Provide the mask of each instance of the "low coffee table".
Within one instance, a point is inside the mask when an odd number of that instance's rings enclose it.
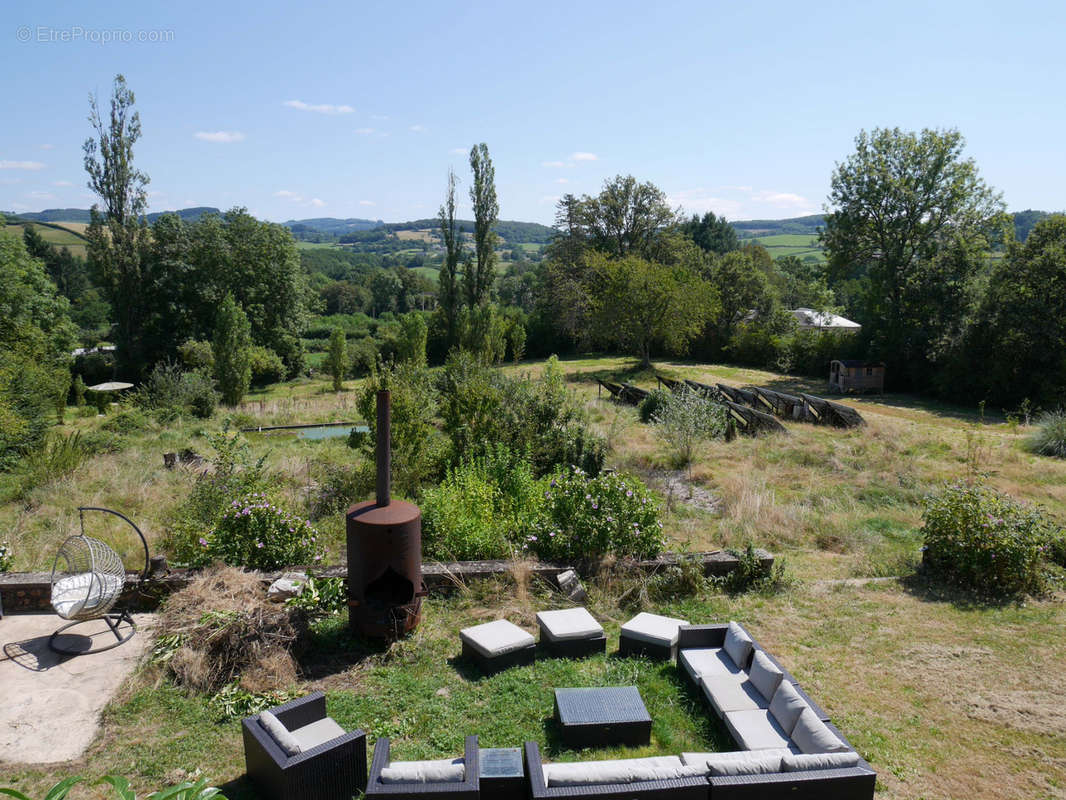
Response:
[[[561,726],[563,743],[573,748],[618,745],[637,746],[649,744],[652,721],[637,688],[633,686],[623,687],[589,688],[564,688],[555,690],[555,714]]]
[[[526,790],[524,759],[521,748],[481,748],[479,754],[480,796],[486,800],[525,800]]]

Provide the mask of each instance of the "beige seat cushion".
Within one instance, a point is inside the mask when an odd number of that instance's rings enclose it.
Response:
[[[661,646],[671,647],[677,643],[679,635],[678,628],[689,623],[685,620],[667,617],[646,612],[641,612],[622,626],[621,631],[623,636],[641,642]]]
[[[276,716],[269,711],[262,711],[259,716],[259,724],[271,737],[286,755],[292,756],[301,753],[303,749],[301,744]]]
[[[535,645],[534,637],[523,629],[506,620],[497,620],[461,630],[460,635],[461,640],[468,644],[484,657],[490,658],[502,655]]]
[[[380,781],[385,784],[408,783],[433,784],[438,783],[462,783],[465,779],[465,759],[453,759],[391,762],[389,766],[382,768],[380,772]]]
[[[768,711],[760,710],[725,712],[724,720],[735,741],[742,749],[752,750],[789,748],[790,743],[789,737]]]
[[[662,780],[686,777],[698,777],[705,774],[700,767],[685,766],[677,756],[665,756],[648,758],[543,764],[545,783],[547,787],[623,784],[641,781]]]
[[[738,681],[746,680],[747,676],[732,660],[722,648],[694,648],[681,650],[679,661],[693,681],[698,682],[700,678],[709,676],[722,677],[730,677]]]
[[[853,751],[840,752],[807,754],[794,754],[790,753],[782,758],[782,770],[788,772],[854,767],[858,765],[859,755]]]
[[[700,685],[708,702],[721,719],[728,712],[750,710],[764,710],[768,708],[768,703],[755,687],[751,681],[738,681],[732,676],[725,676],[707,675],[700,679]]]
[[[770,659],[763,651],[759,650],[754,653],[749,670],[749,679],[762,696],[769,702],[774,695],[783,678],[783,672]]]
[[[753,643],[751,637],[735,622],[731,621],[728,626],[723,647],[733,661],[742,669],[746,669],[748,660],[753,650]]]
[[[291,735],[295,738],[304,752],[315,747],[345,735],[344,729],[331,718],[327,717],[291,731]]]
[[[786,681],[782,681],[778,687],[771,700],[769,707],[770,712],[785,732],[791,736],[798,718],[804,709],[808,709],[809,705],[800,695],[793,685]]]
[[[88,572],[64,577],[53,583],[51,594],[51,604],[56,613],[64,619],[70,619],[87,609],[91,611],[96,606],[107,603],[122,591],[124,583],[124,577],[96,572]]]
[[[538,612],[536,616],[542,634],[552,641],[559,641],[578,640],[599,638],[605,633],[602,627],[585,607]]]

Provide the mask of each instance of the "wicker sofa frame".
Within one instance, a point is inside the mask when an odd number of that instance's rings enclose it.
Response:
[[[366,800],[478,800],[480,793],[480,772],[478,736],[466,736],[464,746],[465,780],[459,783],[381,783],[380,778],[381,770],[390,765],[390,739],[382,736],[376,741],[365,793]],[[318,797],[305,800],[318,800]]]
[[[242,724],[247,775],[261,794],[270,800],[350,800],[353,795],[365,788],[367,775],[366,736],[363,730],[356,730],[295,755],[288,756],[261,725],[257,714],[243,719]],[[325,695],[319,690],[307,696],[276,707],[270,710],[286,728],[292,730],[312,723],[327,717]]]
[[[543,764],[537,743],[528,740],[523,747],[531,800],[565,800],[569,798],[595,798],[599,800],[708,800],[708,779],[702,776],[621,784],[599,784],[575,786],[548,787],[544,779]]]
[[[606,634],[602,634],[596,637],[580,639],[565,639],[553,640],[541,633],[538,645],[546,656],[561,658],[580,658],[606,652],[607,642]]]
[[[876,776],[871,766],[860,755],[858,764],[854,767],[736,776],[709,776],[710,800],[851,800],[869,800],[873,798]],[[681,649],[723,647],[728,624],[682,626],[679,631],[677,670],[683,681],[696,692],[703,694],[680,662]],[[828,714],[805,693],[794,676],[786,669],[744,629],[753,642],[753,650],[760,650],[782,671],[784,680],[789,682],[823,722],[850,748],[854,750],[840,731],[832,723]],[[749,657],[748,664],[740,665],[747,671],[751,661]]]
[[[535,663],[536,657],[536,642],[532,643],[523,648],[496,656],[488,657],[484,655],[464,640],[461,644],[461,655],[463,659],[476,665],[485,677],[513,667],[528,665]]]

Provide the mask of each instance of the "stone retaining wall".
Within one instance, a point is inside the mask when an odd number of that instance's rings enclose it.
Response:
[[[50,572],[37,573],[0,573],[0,607],[7,613],[50,611]],[[429,591],[446,591],[464,583],[510,572],[515,564],[508,560],[440,563],[436,562],[422,564],[423,578]],[[161,576],[148,579],[142,584],[137,575],[129,575],[121,603],[134,610],[154,610],[165,596],[186,586],[196,574],[196,570],[174,569]],[[705,576],[727,575],[738,567],[739,559],[723,551],[714,551],[687,556],[701,559]],[[622,563],[636,571],[650,575],[687,557],[669,552],[656,559]],[[534,563],[529,568],[529,574],[553,581],[558,574],[573,567],[564,564]],[[315,576],[347,578],[346,565],[314,569]],[[763,567],[769,569],[773,563],[773,555],[763,550],[756,550]],[[283,572],[263,573],[263,582],[267,585],[280,576]]]

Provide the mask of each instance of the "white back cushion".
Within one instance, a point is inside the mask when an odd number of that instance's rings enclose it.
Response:
[[[695,753],[682,753],[682,760],[686,765],[703,767],[705,774],[723,775],[758,774],[781,771],[782,759],[791,752],[786,748],[752,751],[709,752]]]
[[[277,717],[269,711],[262,711],[259,716],[259,723],[286,754],[291,756],[301,753],[303,749],[296,739],[280,721]]]
[[[783,672],[775,666],[766,654],[759,649],[754,655],[749,673],[749,679],[762,696],[768,701],[772,699],[783,678]]]
[[[551,787],[634,783],[638,781],[663,780],[685,777],[697,777],[706,774],[701,767],[685,766],[677,756],[643,758],[544,764],[543,769],[546,786]]]
[[[808,754],[799,754],[787,753],[782,760],[782,770],[788,772],[853,767],[859,763],[859,755],[852,751],[841,752]]]
[[[790,737],[800,751],[807,754],[818,753],[843,752],[849,749],[817,716],[809,706],[800,713]]]
[[[771,700],[769,708],[771,714],[786,733],[791,736],[797,720],[804,709],[809,709],[809,705],[798,693],[792,684],[786,681],[781,681]]]
[[[723,646],[729,656],[740,669],[746,669],[748,656],[750,655],[753,645],[751,638],[743,631],[737,623],[730,621]]]

